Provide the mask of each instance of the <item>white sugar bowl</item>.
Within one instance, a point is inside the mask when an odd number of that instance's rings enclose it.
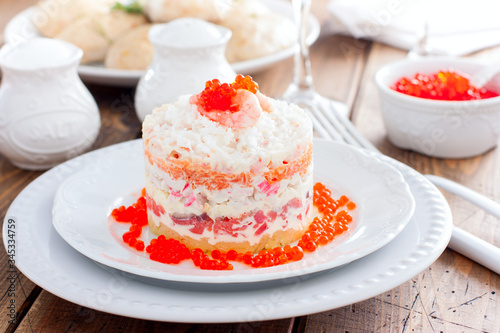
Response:
[[[174,102],[181,95],[201,92],[205,87],[206,80],[218,79],[222,82],[233,82],[236,74],[225,57],[225,48],[232,34],[229,29],[198,19],[185,17],[167,23],[154,25],[150,30],[148,36],[155,49],[153,60],[148,69],[142,76],[138,84],[135,96],[135,105],[137,116],[141,121],[156,108],[166,103]]]
[[[43,38],[37,38],[19,42],[9,43],[0,49],[0,67],[2,71],[2,79],[0,87],[0,152],[16,166],[26,169],[47,169],[81,153],[90,147],[97,137],[100,126],[100,117],[98,108],[92,96],[78,76],[77,67],[82,56],[82,51],[72,44],[59,40]]]

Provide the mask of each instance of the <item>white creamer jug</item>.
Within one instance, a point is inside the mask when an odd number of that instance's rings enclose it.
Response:
[[[38,38],[29,40],[7,44],[0,51],[0,67],[2,71],[2,78],[0,86],[0,152],[16,166],[27,169],[46,169],[86,151],[96,139],[100,128],[100,117],[98,108],[92,96],[78,76],[77,68],[83,53],[80,49],[69,43],[55,39]]]
[[[175,102],[180,95],[199,93],[205,88],[205,82],[216,78],[223,82],[233,82],[236,74],[225,57],[225,48],[232,34],[229,29],[194,18],[181,18],[168,23],[155,25],[150,30],[148,36],[155,49],[153,60],[146,72],[142,76],[138,84],[135,96],[135,106],[138,118],[143,121],[146,115],[151,113],[153,109],[166,103]]]

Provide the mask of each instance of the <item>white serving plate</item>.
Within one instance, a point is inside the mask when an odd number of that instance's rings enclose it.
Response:
[[[80,76],[85,82],[106,85],[130,87],[135,87],[144,71],[138,70],[122,70],[105,68],[102,64],[90,64],[79,66],[78,72]],[[4,41],[9,42],[31,38],[40,37],[41,35],[32,23],[31,19],[36,11],[36,7],[30,7],[13,17],[4,29]],[[235,72],[246,75],[253,74],[270,67],[274,64],[292,56],[295,51],[295,47],[289,48],[267,56],[231,64]],[[293,9],[289,1],[281,0],[265,0],[265,4],[272,10],[293,19]],[[307,42],[310,46],[318,38],[320,31],[320,26],[318,21],[313,15],[309,15],[308,22],[308,31]]]
[[[125,272],[162,280],[203,283],[243,283],[275,280],[319,272],[346,264],[369,254],[384,246],[400,233],[413,215],[415,205],[413,197],[401,173],[393,167],[362,151],[341,143],[330,142],[326,145],[314,143],[314,172],[315,182],[320,181],[332,190],[333,196],[337,198],[344,194],[357,204],[349,231],[326,246],[321,247],[314,253],[306,253],[303,260],[273,267],[256,269],[237,263],[232,271],[220,271],[200,270],[190,261],[175,265],[168,265],[150,260],[147,253],[134,250],[122,241],[122,236],[131,224],[117,222],[109,216],[112,210],[124,204],[129,205],[135,201],[145,184],[143,146],[142,139],[107,148],[107,154],[95,159],[84,168],[66,179],[60,186],[55,196],[53,210],[53,225],[61,237],[76,250],[97,262]],[[146,233],[142,237],[146,245],[157,236],[145,229]]]
[[[15,225],[16,252],[15,257],[17,268],[32,281],[52,294],[79,305],[114,314],[150,320],[193,323],[238,322],[268,320],[298,316],[334,309],[367,299],[389,290],[405,282],[424,270],[438,258],[450,240],[452,225],[451,213],[448,204],[438,189],[419,173],[399,162],[384,156],[373,154],[377,158],[397,168],[402,174],[409,186],[416,203],[415,213],[405,229],[394,239],[382,248],[341,268],[328,270],[315,274],[271,281],[241,284],[203,284],[172,282],[165,282],[160,285],[97,263],[81,254],[66,243],[53,228],[51,211],[56,190],[65,179],[82,169],[94,160],[107,154],[109,150],[105,148],[81,156],[60,165],[48,171],[29,184],[12,203],[6,215],[3,230],[4,245],[8,244],[8,226]],[[328,150],[329,143],[318,141],[317,145],[323,145]]]

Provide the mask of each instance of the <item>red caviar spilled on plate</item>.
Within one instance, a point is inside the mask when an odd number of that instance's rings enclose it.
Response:
[[[141,195],[137,201],[129,207],[121,206],[113,210],[111,214],[117,222],[122,222],[131,223],[129,230],[123,234],[122,238],[124,242],[139,251],[143,251],[145,246],[143,241],[138,239],[142,233],[142,227],[148,225],[147,209],[145,196],[146,194],[145,189],[143,189]]]
[[[322,183],[316,183],[313,188],[313,204],[317,209],[320,216],[315,217],[302,237],[295,246],[288,245],[267,250],[262,250],[256,254],[251,252],[241,253],[232,250],[225,252],[214,249],[209,255],[198,248],[191,251],[182,243],[171,238],[167,239],[163,235],[151,240],[149,245],[145,247],[143,241],[138,239],[142,233],[142,228],[148,224],[146,210],[146,194],[144,189],[142,195],[135,203],[128,207],[122,206],[113,210],[111,214],[118,222],[128,222],[132,224],[129,230],[123,234],[122,238],[125,243],[139,251],[147,251],[151,260],[167,264],[177,264],[185,260],[192,260],[195,266],[205,270],[232,270],[233,266],[230,261],[242,263],[254,268],[270,267],[301,260],[306,252],[314,252],[320,247],[328,244],[333,241],[335,237],[346,232],[353,219],[349,212],[356,208],[356,204],[347,197],[342,195],[337,201],[331,195],[331,191]]]
[[[455,101],[478,100],[500,96],[496,93],[484,88],[480,89],[472,85],[467,77],[453,70],[447,70],[428,75],[420,73],[418,73],[412,78],[403,77],[390,87],[393,90],[412,96],[428,99],[439,100]]]

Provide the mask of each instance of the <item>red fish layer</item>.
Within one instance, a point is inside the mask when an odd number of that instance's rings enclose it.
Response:
[[[246,238],[248,234],[255,236],[261,236],[279,216],[284,221],[291,219],[301,221],[308,216],[310,208],[310,199],[304,207],[302,201],[298,198],[293,198],[286,204],[277,211],[264,212],[261,210],[254,212],[244,214],[236,218],[223,216],[213,219],[206,214],[198,215],[194,215],[187,217],[176,217],[175,213],[167,214],[172,223],[171,227],[180,226],[187,226],[190,233],[194,235],[203,235],[205,230],[214,235],[214,239],[218,236],[228,235],[235,238],[242,237]],[[156,220],[167,212],[162,206],[158,204],[150,197],[146,196],[149,217]],[[291,210],[304,212],[290,217]],[[288,227],[287,223],[282,226],[283,231]],[[247,228],[253,229],[253,232],[248,233]]]

